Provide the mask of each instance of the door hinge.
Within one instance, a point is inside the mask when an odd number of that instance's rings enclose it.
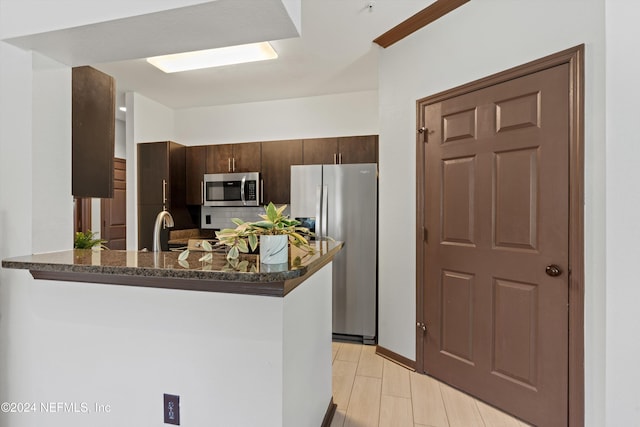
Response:
[[[422,141],[423,143],[427,143],[428,141],[428,130],[426,127],[422,126],[417,131],[418,133],[422,135]]]

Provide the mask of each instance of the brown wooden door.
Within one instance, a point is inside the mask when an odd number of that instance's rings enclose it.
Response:
[[[85,232],[91,229],[91,206],[92,198],[74,198],[74,232]]]
[[[288,204],[290,199],[291,165],[298,165],[302,164],[302,140],[288,140],[286,141],[276,141],[264,142],[262,145],[262,165],[263,195],[262,199],[264,204],[271,202],[279,204]]]
[[[254,142],[250,143],[233,144],[232,170],[235,172],[260,172],[261,164],[261,142]]]
[[[377,163],[377,135],[371,135],[369,136],[339,137],[338,141],[339,152],[338,159],[338,163],[346,164],[353,163]]]
[[[202,205],[204,201],[203,200],[204,189],[203,188],[203,177],[205,173],[206,165],[206,146],[192,146],[186,148],[186,203],[189,205]]]
[[[565,64],[430,105],[421,105],[420,113],[428,135],[425,148],[424,219],[428,233],[425,243],[423,307],[427,330],[423,343],[424,366],[427,373],[536,425],[547,426],[566,426],[568,414],[568,295],[569,139],[569,66]],[[561,272],[557,277],[546,274],[546,267],[557,264]]]
[[[338,138],[320,138],[318,139],[305,139],[303,142],[303,160],[305,165],[318,164],[337,164],[338,160]]]
[[[126,160],[116,158],[114,161],[114,195],[112,199],[101,199],[101,211],[102,223],[101,238],[108,242],[104,245],[112,249],[126,250]]]

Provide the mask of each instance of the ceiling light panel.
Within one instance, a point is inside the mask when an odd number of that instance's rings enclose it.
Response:
[[[265,42],[248,44],[205,50],[160,56],[147,58],[148,62],[166,73],[172,73],[200,69],[267,60],[279,57],[269,42]]]

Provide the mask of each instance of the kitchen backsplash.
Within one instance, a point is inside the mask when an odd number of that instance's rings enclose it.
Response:
[[[201,228],[206,229],[214,229],[233,228],[236,226],[231,222],[231,218],[239,218],[245,221],[256,221],[260,219],[258,215],[264,213],[264,209],[262,206],[258,207],[211,207],[201,206]],[[284,213],[289,215],[290,211],[288,206]]]

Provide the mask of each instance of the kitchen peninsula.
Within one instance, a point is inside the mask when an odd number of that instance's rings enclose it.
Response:
[[[198,261],[203,254],[192,252],[186,261],[178,261],[178,252],[156,252],[74,250],[6,259],[1,262],[4,268],[29,270],[35,279],[34,286],[46,287],[57,303],[47,305],[47,310],[55,316],[95,328],[91,333],[100,335],[100,350],[109,352],[107,367],[122,386],[136,388],[141,397],[137,402],[119,401],[109,393],[93,397],[102,401],[110,400],[114,411],[108,415],[100,414],[112,424],[129,424],[118,417],[118,404],[123,414],[139,413],[145,425],[162,423],[160,405],[164,393],[180,396],[180,412],[184,425],[295,426],[315,427],[329,424],[334,410],[331,387],[331,321],[332,259],[342,249],[342,242],[315,242],[316,254],[306,257],[294,247],[288,264],[277,268],[260,265],[258,255],[247,255],[239,269],[227,264],[224,253],[214,253],[212,262]],[[62,372],[60,378],[72,382],[77,366],[53,366]],[[63,296],[73,295],[76,301],[82,301],[86,292],[86,307],[66,304]],[[148,384],[140,384],[138,376],[154,379]],[[88,356],[99,358],[97,354],[88,349]],[[128,319],[126,326],[119,321],[120,316]],[[62,382],[51,387],[67,388]],[[99,369],[100,359],[91,363]]]

